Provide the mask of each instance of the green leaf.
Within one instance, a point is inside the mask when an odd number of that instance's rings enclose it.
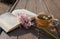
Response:
[[[52,39],[58,39],[58,37],[54,35],[47,30],[45,28],[36,26],[32,26],[32,27],[43,31],[52,37]]]

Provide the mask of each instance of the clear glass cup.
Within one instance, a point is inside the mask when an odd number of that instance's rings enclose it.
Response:
[[[38,13],[40,14],[38,15],[36,20],[37,22],[40,26],[40,27],[44,27],[48,29],[47,30],[54,32],[56,32],[56,28],[55,27],[59,24],[59,20],[55,18],[54,17],[52,14],[47,14],[43,12],[42,13]]]
[[[52,16],[48,15],[44,13],[40,13],[37,17],[36,21],[37,21],[38,24],[42,27],[47,27],[52,21]]]

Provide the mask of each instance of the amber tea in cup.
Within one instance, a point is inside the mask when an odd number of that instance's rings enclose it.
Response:
[[[50,16],[42,14],[42,15],[37,16],[37,20],[36,20],[38,24],[42,27],[45,27],[49,25],[49,24],[52,20],[52,16]]]

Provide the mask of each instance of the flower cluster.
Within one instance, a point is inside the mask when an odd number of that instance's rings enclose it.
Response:
[[[27,29],[33,25],[35,23],[31,22],[31,18],[30,18],[25,14],[22,13],[18,15],[18,18],[21,23],[23,26],[24,27]]]

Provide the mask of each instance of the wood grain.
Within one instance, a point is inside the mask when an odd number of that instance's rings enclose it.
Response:
[[[44,13],[48,14],[48,9],[47,11],[46,5],[45,5],[43,0],[36,0],[36,5],[37,9],[36,7],[37,11],[37,14],[41,12],[46,12]]]
[[[16,5],[15,9],[24,9],[26,5],[27,0],[20,0],[18,4]]]
[[[18,30],[20,29],[17,29],[12,31],[8,33],[7,33],[3,31],[2,32],[0,35],[0,39],[17,39],[18,34]]]

